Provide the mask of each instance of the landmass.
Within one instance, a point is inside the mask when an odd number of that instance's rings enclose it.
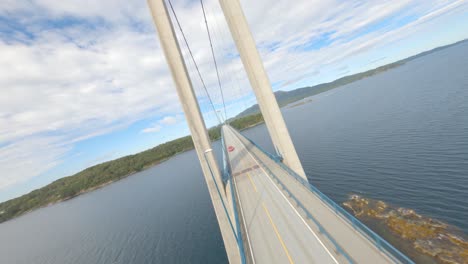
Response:
[[[313,86],[304,87],[289,91],[277,91],[274,93],[280,107],[282,107],[295,102],[314,95],[331,90],[356,81],[399,67],[413,60],[426,55],[451,47],[468,41],[468,40],[463,40],[458,42],[448,45],[435,48],[404,59],[363,72],[343,77],[328,83],[324,83]],[[238,114],[237,117],[247,116],[253,114],[260,113],[259,108],[257,103]]]
[[[14,199],[0,203],[0,223],[11,219],[36,209],[70,199],[84,193],[97,189],[162,162],[180,153],[190,150],[194,148],[193,142],[191,136],[186,136],[159,145],[151,149],[132,155],[126,156],[90,167],[73,175],[59,179],[41,188],[35,190],[29,193]],[[239,130],[242,130],[257,125],[263,122],[263,118],[261,114],[256,114],[248,116],[234,119],[229,121],[230,125]],[[209,129],[209,135],[211,140],[216,140],[220,138],[220,125]]]
[[[43,187],[22,196],[0,203],[0,223],[36,209],[62,201],[70,199],[84,193],[97,189],[135,173],[160,163],[180,153],[193,149],[193,143],[190,136],[186,136],[162,144],[148,150],[136,154],[123,157],[96,165],[70,176],[59,179]],[[375,69],[341,78],[329,83],[320,84],[312,87],[305,87],[290,91],[279,91],[275,92],[276,99],[281,107],[303,99],[379,73],[402,65],[411,60],[460,43],[468,40],[464,40],[453,44],[441,47],[428,51],[419,54],[400,61],[382,66]],[[259,113],[258,105],[253,105],[235,117],[227,121],[235,128],[241,130],[263,123],[263,116]],[[209,135],[212,140],[216,140],[220,138],[220,126],[209,128]]]
[[[404,253],[409,256],[417,263],[441,263],[445,264],[460,263],[468,263],[468,239],[462,232],[455,227],[448,224],[432,218],[418,214],[413,210],[405,208],[398,208],[381,201],[363,197],[358,195],[351,195],[348,201],[343,203],[344,207],[367,225],[373,227],[373,230],[381,235]]]

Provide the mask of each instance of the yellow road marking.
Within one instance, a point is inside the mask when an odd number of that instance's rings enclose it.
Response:
[[[250,181],[253,186],[255,191],[258,192],[256,186],[253,181],[249,173],[247,173],[247,175]]]
[[[284,242],[282,238],[277,229],[277,228],[272,219],[269,211],[265,205],[266,204],[262,203],[263,209],[264,209],[275,232],[286,254],[289,260],[290,264],[292,264],[294,263]],[[257,192],[258,192],[256,186],[249,173],[246,173],[256,193]]]
[[[272,225],[275,232],[283,248],[289,260],[289,263],[292,264],[294,263],[292,259],[286,246],[285,245],[283,240],[277,229],[277,228],[273,221],[269,212],[264,203],[262,203],[262,205],[270,221],[271,225]]]

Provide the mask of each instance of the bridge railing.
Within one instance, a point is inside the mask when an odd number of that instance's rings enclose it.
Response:
[[[352,258],[348,255],[332,236],[327,232],[325,228],[321,225],[319,221],[314,218],[313,216],[301,202],[297,199],[295,195],[289,191],[289,190],[277,176],[270,170],[268,166],[261,161],[261,159],[258,159],[258,162],[260,162],[264,168],[282,188],[296,203],[305,213],[308,219],[312,220],[319,229],[320,233],[326,236],[328,240],[332,243],[338,253],[345,257],[349,263],[355,263]],[[279,161],[278,157],[266,152],[259,148],[260,150],[276,162],[280,162]],[[249,140],[251,139],[247,139],[255,145],[257,145]]]
[[[221,128],[221,142],[222,146],[223,166],[222,176],[224,184],[227,184],[230,180],[230,186],[231,196],[233,207],[234,221],[236,226],[235,230],[233,229],[234,234],[237,243],[242,264],[246,264],[246,259],[244,247],[242,239],[241,228],[238,214],[234,192],[234,181],[232,180],[230,167],[228,158],[225,146],[223,130]],[[228,213],[229,220],[230,218]]]
[[[327,206],[335,211],[339,215],[349,223],[350,223],[353,228],[373,242],[377,248],[396,262],[414,264],[414,262],[385,240],[340,206],[314,186],[280,161],[277,156],[270,154],[250,139],[244,136],[250,143],[257,147],[260,151],[266,155],[285,170],[296,180],[309,190],[317,195]],[[339,246],[334,240],[320,225],[312,216],[311,218],[319,227],[335,246],[340,254],[342,250],[338,250]],[[306,213],[308,213],[303,206],[278,179],[277,180],[297,203]],[[268,168],[267,166],[264,166],[274,178],[277,178]],[[346,254],[342,254],[349,260],[351,259]]]

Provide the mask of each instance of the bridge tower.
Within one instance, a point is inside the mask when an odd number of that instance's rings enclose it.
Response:
[[[235,42],[245,69],[246,69],[249,80],[257,99],[258,104],[273,143],[275,147],[283,158],[283,162],[290,168],[307,181],[307,178],[290,136],[274,94],[272,88],[255,43],[244,14],[241,7],[239,0],[219,0],[222,9]]]
[[[157,29],[160,41],[174,81],[176,85],[178,95],[182,105],[195,147],[207,185],[223,239],[227,254],[230,263],[241,263],[240,255],[237,242],[229,222],[229,216],[222,202],[228,200],[225,192],[218,165],[211,149],[211,145],[205,124],[186,68],[167,8],[164,0],[148,0],[148,4],[150,8],[153,19]]]
[[[241,263],[241,257],[237,242],[230,219],[233,219],[233,210],[226,210],[226,204],[234,203],[226,191],[220,173],[219,167],[213,154],[205,123],[201,114],[198,102],[190,79],[187,70],[168,11],[165,0],[147,0],[155,24],[157,29],[162,48],[171,72],[177,91],[192,137],[197,155],[199,159],[220,228],[227,254],[230,263]],[[262,62],[240,4],[239,0],[219,0],[224,14],[254,92],[274,146],[283,158],[283,162],[299,175],[307,180],[306,176],[291,139]]]

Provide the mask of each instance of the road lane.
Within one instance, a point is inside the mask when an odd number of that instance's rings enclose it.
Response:
[[[249,237],[253,258],[256,263],[338,263],[329,251],[307,225],[300,215],[276,186],[257,162],[246,150],[241,142],[231,130],[224,129],[226,143],[235,147],[233,152],[228,153],[231,163],[231,168],[237,190],[238,196],[241,203],[245,221],[244,225]]]
[[[294,179],[291,175],[267,156],[249,141],[232,128],[226,127],[225,131],[229,131],[230,137],[226,138],[227,132],[225,135],[225,141],[229,143],[233,143],[243,148],[242,155],[246,154],[250,156],[261,164],[261,168],[265,167],[274,174],[299,201],[305,206],[308,211],[337,242],[340,246],[351,258],[356,263],[395,263],[395,260],[390,258],[380,250],[377,247],[371,240],[363,235],[353,228],[351,223],[337,214],[334,210],[326,204],[314,193]],[[319,227],[313,222],[305,217],[305,212],[298,208],[292,198],[285,196],[285,192],[281,189],[277,183],[273,181],[271,176],[265,172],[268,177],[259,178],[263,180],[269,179],[276,187],[285,199],[290,201],[293,207],[296,207],[296,213],[304,219],[304,221],[330,251],[335,258],[340,263],[348,263],[347,259],[342,255],[337,253],[335,246],[332,242],[319,231]]]

